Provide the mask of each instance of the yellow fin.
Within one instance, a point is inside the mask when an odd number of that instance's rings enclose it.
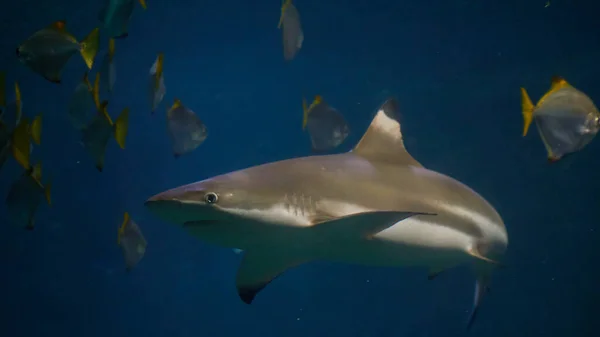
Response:
[[[89,80],[88,76],[88,72],[86,71],[84,74],[82,81],[86,84],[87,87],[90,92],[93,92],[93,88]]]
[[[130,218],[128,212],[125,212],[124,215],[124,219],[121,225],[118,230],[118,233],[117,244],[120,244],[121,238],[124,234],[125,229],[127,224],[128,223]]]
[[[96,56],[99,46],[99,28],[96,28],[90,32],[80,43],[80,52],[82,57],[87,65],[88,69],[91,69],[93,65],[95,56]]]
[[[46,200],[49,206],[52,206],[51,195],[51,183],[47,183],[45,186],[44,192]]]
[[[115,41],[112,37],[110,40],[109,38],[109,59],[111,63],[112,61],[114,56],[115,50]]]
[[[163,53],[159,53],[157,59],[157,64],[155,76],[155,91],[159,89],[160,81],[161,78],[163,74],[163,67],[164,55]]]
[[[143,9],[146,10],[147,8],[146,1],[144,0],[138,0]]]
[[[115,138],[121,149],[125,149],[125,145],[126,137],[128,132],[129,112],[129,108],[125,108],[117,119],[115,123]]]
[[[553,76],[551,82],[551,87],[550,92],[553,92],[561,89],[567,87],[571,87],[569,83],[563,78],[559,76]]]
[[[525,88],[521,87],[521,104],[522,112],[524,123],[522,136],[525,137],[531,124],[533,119],[534,106],[530,98],[525,89]]]
[[[0,107],[5,107],[6,105],[6,74],[3,70],[1,73],[0,71]]]
[[[180,100],[176,98],[175,97],[174,102],[170,109],[168,110],[167,115],[170,117],[173,111],[178,108],[182,106],[182,104]]]
[[[305,130],[307,124],[308,114],[308,108],[307,103],[305,98],[303,96],[302,102],[303,114],[303,118],[302,129]]]
[[[94,102],[98,111],[101,111],[101,106],[99,93],[100,79],[100,73],[98,72],[97,71],[96,75],[93,88],[93,96]]]
[[[107,109],[108,101],[106,100],[104,100],[100,105],[99,113],[104,117],[111,126],[113,126],[113,122],[112,119],[108,113]]]
[[[30,129],[30,133],[31,137],[36,144],[39,145],[41,144],[41,140],[42,120],[42,115],[40,114],[35,118],[31,124]]]
[[[28,130],[28,119],[24,118],[15,128],[12,135],[11,148],[13,156],[18,163],[26,170],[30,170],[30,146]]]
[[[278,25],[278,29],[280,29],[283,22],[283,19],[285,12],[290,5],[292,0],[285,0],[282,2],[280,18]]]
[[[31,175],[40,185],[41,183],[42,173],[42,169],[41,162],[38,162],[33,168]]]
[[[19,121],[22,117],[22,106],[21,91],[19,85],[17,81],[15,81],[15,94],[16,114],[16,120]]]

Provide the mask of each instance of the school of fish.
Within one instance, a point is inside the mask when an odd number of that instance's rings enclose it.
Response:
[[[404,150],[399,122],[393,117],[395,102],[389,101],[383,105],[359,144],[349,153],[341,155],[324,155],[340,146],[350,134],[350,128],[342,113],[328,104],[321,95],[316,95],[311,102],[302,97],[302,129],[306,130],[313,156],[298,159],[292,166],[291,162],[271,163],[216,177],[161,193],[147,201],[147,206],[167,221],[178,223],[200,238],[228,247],[245,256],[236,281],[241,299],[248,304],[274,278],[288,268],[316,258],[384,266],[380,260],[382,254],[375,241],[387,242],[387,249],[413,249],[409,253],[423,256],[388,263],[399,266],[417,264],[428,266],[430,279],[447,269],[465,261],[476,261],[477,280],[473,310],[469,321],[471,325],[488,284],[492,266],[496,266],[508,243],[508,237],[500,217],[491,206],[467,187],[446,177],[425,169]],[[100,24],[80,40],[68,32],[66,20],[56,21],[35,32],[16,48],[16,56],[21,63],[53,84],[61,84],[63,69],[73,55],[79,54],[87,69],[74,89],[66,114],[96,169],[100,172],[104,170],[106,148],[113,137],[120,149],[125,149],[130,117],[128,107],[117,114],[109,113],[111,103],[100,94],[113,92],[117,82],[116,41],[129,36],[128,29],[138,2],[143,11],[147,9],[146,0],[106,0],[98,16]],[[11,157],[23,169],[22,174],[12,185],[6,199],[10,220],[14,225],[30,230],[35,229],[35,212],[44,202],[51,206],[51,182],[42,180],[42,164],[31,160],[34,148],[42,144],[42,115],[25,117],[19,82],[8,88],[6,74],[0,71],[0,169]],[[525,88],[520,88],[524,138],[534,120],[546,150],[548,162],[553,162],[581,150],[592,141],[600,128],[600,113],[592,100],[561,77],[554,76],[548,91],[534,105]],[[174,158],[190,154],[208,138],[208,129],[199,116],[178,98],[165,111],[167,132]],[[291,0],[283,0],[277,28],[281,30],[284,62],[294,61],[303,46],[305,38],[298,10]],[[138,224],[125,211],[123,221],[117,231],[117,245],[121,248],[127,272],[131,270],[143,259],[147,243]],[[425,184],[434,194],[446,189],[453,192],[434,197],[449,203],[446,208],[424,204],[403,195],[385,194],[407,204],[402,210],[385,205],[389,200],[374,203],[378,189],[386,190],[395,184],[408,184],[413,194],[426,195]],[[400,224],[427,227],[437,222],[444,225],[448,241],[443,248],[432,242],[427,251],[417,243],[420,231],[410,232],[415,237],[402,241],[404,246],[396,248],[389,243],[407,234],[394,234],[392,229]],[[148,105],[151,114],[155,114],[166,94],[164,61],[165,56],[161,51],[148,71]],[[309,231],[294,228],[322,228],[321,233],[341,246],[352,244],[360,248],[364,255],[339,248],[335,251],[315,244]],[[296,189],[290,190],[275,181],[292,182],[291,174],[303,166],[319,168],[323,181],[297,173],[293,177],[302,177]],[[273,220],[284,227],[278,230],[278,239],[294,232],[294,253],[287,247],[270,242]],[[107,36],[108,48],[95,75],[91,75],[99,49],[101,32]],[[338,196],[328,190],[338,177],[325,171],[347,172],[347,181],[334,187],[341,191]],[[462,212],[476,218],[485,212],[484,225],[475,227],[462,223]],[[232,219],[246,224],[245,230],[228,226],[226,233],[208,226],[227,223]],[[479,209],[457,204],[452,195],[457,193],[464,199],[479,204]],[[375,193],[371,199],[363,200],[350,196],[362,190]],[[369,167],[388,172],[389,176],[367,174]],[[348,228],[356,227],[356,234],[342,234],[341,223]],[[300,249],[302,239],[312,248]],[[244,237],[236,237],[236,230],[246,233]],[[236,194],[253,200],[235,199]],[[276,259],[269,250],[279,252]]]

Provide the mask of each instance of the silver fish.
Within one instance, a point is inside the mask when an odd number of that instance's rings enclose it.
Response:
[[[88,78],[88,73],[86,72],[81,82],[76,86],[75,91],[70,101],[68,111],[69,120],[75,129],[82,130],[91,122],[95,108],[92,86]]]
[[[282,28],[282,35],[284,58],[287,62],[293,60],[298,52],[301,48],[304,40],[304,36],[298,11],[291,1],[292,0],[286,0],[282,5],[279,27]]]
[[[524,121],[523,137],[525,136],[531,122],[535,120],[538,130],[546,149],[549,162],[559,161],[563,156],[582,150],[593,139],[600,129],[600,113],[591,99],[584,93],[573,87],[563,78],[556,76],[552,80],[552,87],[534,106],[525,89],[521,87],[522,106]]]
[[[30,230],[34,230],[34,220],[35,214],[44,196],[49,205],[51,205],[51,199],[50,194],[51,188],[50,184],[42,185],[41,180],[41,164],[38,163],[35,167],[32,167],[28,170],[24,171],[20,178],[16,181],[12,185],[6,200],[6,204],[11,222],[16,225]]]
[[[183,105],[180,100],[176,99],[173,105],[167,112],[167,123],[168,133],[172,143],[173,151],[175,158],[194,150],[204,142],[208,135],[207,128],[200,119],[194,112]]]
[[[317,96],[313,102],[308,108],[303,100],[304,118],[304,122],[303,126],[307,128],[310,138],[312,146],[312,151],[316,153],[329,151],[342,144],[349,134],[349,127],[345,119],[341,113],[327,104],[320,96]]]
[[[124,219],[118,231],[118,236],[117,243],[121,248],[124,258],[126,266],[126,270],[129,271],[142,260],[146,250],[147,243],[138,225],[132,220],[127,212],[124,215]]]
[[[129,116],[129,109],[125,108],[114,123],[107,111],[107,103],[105,100],[101,105],[100,110],[90,124],[82,130],[82,142],[85,148],[90,154],[94,160],[97,170],[102,172],[104,167],[104,162],[106,147],[111,136],[115,138],[121,149],[125,149],[125,140],[127,135]]]
[[[164,82],[163,69],[163,65],[164,55],[161,53],[159,53],[149,72],[149,88],[151,109],[152,115],[158,106],[162,101],[166,92],[166,88]]]
[[[135,0],[106,0],[106,4],[101,10],[98,15],[98,19],[104,24],[104,28],[108,33],[111,38],[124,38],[128,36],[128,26],[132,16],[135,5]],[[146,10],[146,5],[145,0],[139,0],[140,5]]]
[[[41,75],[50,82],[57,83],[61,83],[61,74],[62,70],[68,61],[74,54],[79,52],[84,60],[89,69],[91,69],[98,49],[99,39],[99,28],[94,29],[83,41],[79,42],[66,29],[66,22],[64,21],[58,21],[43,29],[35,33],[16,49],[16,54],[19,60],[35,72]]]

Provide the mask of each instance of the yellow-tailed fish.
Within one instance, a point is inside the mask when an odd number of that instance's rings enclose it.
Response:
[[[105,83],[106,89],[110,94],[113,90],[116,79],[116,70],[114,61],[115,45],[115,40],[111,38],[109,41],[109,48],[107,53],[104,57],[102,62],[101,67],[102,78],[104,79],[103,83]]]
[[[15,101],[10,103],[0,118],[0,169],[4,164],[11,153],[20,165],[27,169],[29,168],[29,158],[33,148],[32,144],[28,141],[30,136],[35,143],[39,145],[41,141],[41,115],[37,116],[31,124],[26,120],[22,120],[22,109],[21,94],[18,83],[15,81]]]
[[[107,108],[108,101],[103,101],[97,114],[90,124],[82,130],[82,142],[87,151],[89,152],[95,162],[98,171],[103,171],[106,146],[111,136],[115,138],[120,147],[124,150],[127,133],[129,117],[129,109],[125,108],[114,123],[108,113]]]
[[[546,149],[548,160],[553,163],[566,155],[581,150],[594,138],[600,128],[600,113],[591,99],[585,94],[572,86],[561,77],[555,76],[552,80],[550,90],[544,94],[534,106],[525,89],[521,87],[521,96],[522,112],[524,121],[523,136],[525,136],[532,121],[535,120],[538,130]]]
[[[312,151],[318,153],[327,151],[335,148],[344,142],[350,131],[347,123],[342,114],[338,111],[330,106],[323,100],[321,96],[317,95],[309,107],[303,98],[303,129],[307,128],[310,138],[312,146]]]
[[[208,135],[207,128],[196,114],[191,110],[183,105],[180,100],[176,99],[171,108],[167,112],[167,127],[172,146],[174,157],[177,158],[182,155],[192,151],[202,144]]]
[[[65,65],[72,56],[79,52],[83,58],[88,68],[92,68],[99,44],[99,29],[95,28],[80,42],[66,30],[66,22],[63,20],[54,23],[36,32],[16,49],[16,53],[19,60],[35,72],[41,75],[50,82],[57,83],[61,83],[61,72]]]
[[[124,258],[127,272],[129,271],[141,261],[146,251],[147,243],[138,225],[132,220],[127,212],[125,212],[123,221],[118,230],[117,243],[121,248]]]
[[[15,80],[14,87],[14,91],[15,93],[14,100],[9,101],[4,110],[3,117],[3,121],[8,125],[12,127],[18,125],[21,119],[23,114],[22,109],[23,111],[23,106],[20,87],[18,83]]]
[[[11,133],[9,146],[13,156],[18,163],[26,170],[30,169],[30,156],[32,151],[32,147],[30,141],[30,137],[36,144],[41,145],[41,134],[42,118],[40,114],[29,124],[29,119],[25,117],[21,119],[19,123]]]
[[[86,72],[80,82],[76,87],[73,95],[69,104],[68,116],[71,123],[76,129],[80,130],[84,128],[89,124],[94,112],[96,109],[93,93],[93,88],[88,78],[88,72]]]
[[[34,228],[34,216],[43,198],[45,198],[48,204],[51,205],[51,184],[42,185],[41,164],[38,164],[24,171],[20,178],[12,184],[6,200],[7,208],[11,222],[16,225],[31,230]]]
[[[284,0],[281,9],[280,22],[279,20],[278,28],[282,29],[282,38],[283,42],[284,58],[286,61],[290,61],[294,59],[297,53],[301,48],[304,40],[304,36],[298,11],[294,5],[293,5],[291,0]]]
[[[136,0],[104,0],[106,1],[104,6],[99,13],[98,18],[103,24],[103,27],[111,38],[124,38],[128,36],[128,25],[132,16]],[[138,0],[138,1],[144,10],[147,8],[145,0]]]
[[[164,82],[163,69],[164,53],[159,53],[149,72],[149,89],[150,95],[151,113],[153,114],[158,106],[162,101],[166,92],[166,88]]]

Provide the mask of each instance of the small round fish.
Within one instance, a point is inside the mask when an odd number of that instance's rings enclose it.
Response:
[[[591,99],[585,94],[572,86],[563,78],[556,76],[552,80],[551,88],[534,106],[525,89],[521,87],[522,107],[522,112],[524,120],[523,136],[525,136],[532,121],[535,120],[538,130],[546,149],[549,161],[554,162],[569,154],[579,151],[591,142],[600,129],[600,113]]]
[[[284,58],[287,62],[293,60],[298,52],[301,48],[304,40],[304,36],[298,11],[294,5],[293,5],[291,0],[285,0],[282,5],[281,10],[281,14],[278,28],[282,28],[282,35],[284,54]]]
[[[92,118],[95,107],[92,86],[88,78],[88,73],[86,72],[82,80],[77,86],[69,104],[68,116],[70,121],[74,128],[81,130],[89,124]]]
[[[314,100],[308,108],[305,100],[303,101],[304,119],[303,127],[306,127],[310,136],[313,152],[324,152],[335,148],[344,142],[350,131],[346,121],[341,113],[327,104],[320,96],[316,96]]]
[[[99,44],[99,29],[95,28],[85,39],[79,42],[66,29],[66,22],[64,20],[56,22],[45,28],[40,30],[35,33],[16,49],[16,54],[19,60],[35,72],[41,75],[50,82],[57,83],[61,83],[61,74],[62,70],[72,55],[79,52],[84,60],[88,68],[92,68]]]
[[[207,128],[197,115],[194,112],[183,105],[180,100],[176,99],[173,105],[167,112],[167,119],[168,131],[172,144],[173,151],[175,158],[194,150],[204,142],[208,135]]]
[[[142,260],[146,250],[147,243],[138,225],[132,220],[127,212],[124,215],[124,219],[121,226],[119,227],[118,232],[117,242],[121,249],[125,262],[127,271],[129,271]]]
[[[149,72],[149,89],[151,109],[151,113],[153,114],[158,106],[162,101],[166,92],[166,88],[164,83],[163,70],[164,53],[159,53]]]

